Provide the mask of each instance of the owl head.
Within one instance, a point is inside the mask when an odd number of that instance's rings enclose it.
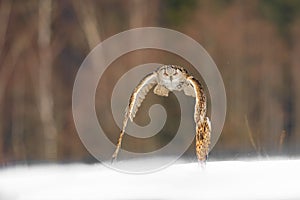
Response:
[[[157,71],[159,79],[163,81],[172,82],[176,82],[182,79],[187,72],[181,67],[174,65],[163,65],[165,66],[160,67]]]

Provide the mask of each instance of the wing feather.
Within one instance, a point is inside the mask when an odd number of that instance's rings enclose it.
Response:
[[[191,76],[190,75],[187,79],[188,83],[191,84],[194,90],[195,98],[196,98],[195,105],[194,117],[195,123],[200,122],[198,121],[203,121],[206,115],[207,105],[206,101],[206,96],[204,90],[202,86],[199,82],[198,80]]]
[[[145,97],[152,87],[157,84],[157,76],[156,72],[153,72],[142,79],[138,85],[137,85],[132,94],[129,101],[128,109],[126,111],[128,112],[124,114],[127,115],[132,122],[135,116],[138,110],[138,109],[145,98]]]
[[[196,99],[195,102],[194,118],[196,125],[196,151],[197,157],[200,162],[204,162],[206,161],[209,150],[210,139],[211,131],[211,127],[209,118],[207,117],[206,116],[207,109],[206,96],[203,88],[199,81],[192,77],[192,76],[188,76],[190,77],[187,77],[187,82],[192,85]]]
[[[146,96],[153,86],[157,84],[157,73],[156,71],[144,77],[136,87],[133,92],[129,100],[129,105],[127,106],[125,110],[125,114],[123,122],[123,126],[119,137],[117,146],[115,151],[112,157],[112,161],[116,159],[121,146],[123,136],[125,132],[125,129],[127,125],[128,119],[133,120],[138,110]]]

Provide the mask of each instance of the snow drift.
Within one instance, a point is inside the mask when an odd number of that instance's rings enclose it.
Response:
[[[91,165],[85,164],[51,165],[27,166],[21,166],[5,168],[0,170],[0,200],[88,200],[111,199],[225,199],[300,199],[300,188],[299,184],[300,176],[300,160],[270,160],[268,161],[240,161],[208,162],[204,169],[197,163],[175,164],[165,169],[154,173],[137,175],[121,173],[107,168],[100,164],[95,164]]]

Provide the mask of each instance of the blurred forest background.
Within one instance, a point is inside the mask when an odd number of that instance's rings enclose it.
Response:
[[[227,96],[227,116],[223,132],[210,157],[218,159],[235,159],[247,156],[260,156],[264,157],[276,155],[299,156],[300,152],[300,92],[300,13],[300,1],[296,0],[220,0],[216,1],[202,0],[90,0],[83,1],[77,0],[0,0],[0,164],[4,165],[8,163],[40,161],[94,161],[77,136],[72,115],[72,89],[76,73],[84,59],[95,46],[108,37],[131,28],[147,26],[157,26],[173,29],[186,34],[200,43],[208,52],[217,64],[224,80]],[[159,51],[146,50],[134,52],[122,57],[112,64],[112,70],[107,72],[110,79],[104,80],[103,92],[110,90],[112,83],[108,80],[115,80],[132,66],[149,62],[178,64],[173,60],[183,63],[180,59]],[[116,144],[119,131],[114,122],[106,119],[105,123],[111,139]],[[97,112],[104,116],[110,112],[105,101],[97,101]],[[143,151],[148,148],[146,143],[141,144],[135,141],[125,141],[124,146],[133,146]],[[184,156],[194,156],[194,143]]]

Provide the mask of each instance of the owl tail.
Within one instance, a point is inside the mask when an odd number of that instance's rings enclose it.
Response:
[[[204,164],[206,161],[208,156],[209,150],[210,141],[211,133],[211,129],[210,122],[208,117],[206,117],[203,122],[198,121],[199,124],[196,127],[196,151],[197,157],[199,162]]]

